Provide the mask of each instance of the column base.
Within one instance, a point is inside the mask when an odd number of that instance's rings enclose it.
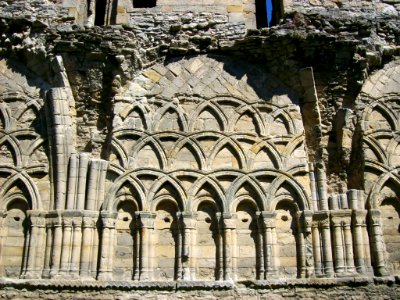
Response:
[[[111,281],[112,279],[112,273],[110,272],[100,272],[97,277],[98,280],[103,281]]]
[[[21,275],[20,278],[23,279],[41,279],[42,277],[39,271],[27,271],[26,273]]]

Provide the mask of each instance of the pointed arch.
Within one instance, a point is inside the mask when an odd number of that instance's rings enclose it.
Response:
[[[249,159],[249,169],[254,169],[254,166],[257,160],[257,158],[261,151],[265,150],[265,151],[276,169],[281,169],[282,167],[281,155],[274,144],[272,140],[268,140],[266,141],[262,141],[256,144],[250,149],[251,153],[255,153],[253,157]],[[264,168],[266,167],[261,167]]]
[[[216,182],[210,178],[206,177],[202,177],[200,180],[196,181],[188,192],[189,201],[188,202],[188,210],[196,211],[201,201],[197,196],[200,191],[207,188],[213,191],[217,197],[214,200],[218,207],[221,212],[227,212],[228,209],[225,197],[224,192],[221,186]]]
[[[238,122],[242,117],[246,115],[250,117],[254,126],[256,130],[255,134],[264,136],[266,134],[265,129],[265,125],[262,117],[258,109],[253,107],[247,104],[241,106],[236,109],[236,111],[239,115],[239,117],[231,124],[232,128],[230,128],[231,131],[235,130],[236,127]]]
[[[139,199],[137,201],[139,209],[144,211],[148,209],[148,205],[146,201],[145,189],[141,182],[130,172],[123,174],[116,179],[114,183],[109,190],[107,194],[103,205],[102,206],[102,210],[112,212],[116,212],[119,201],[117,201],[117,193],[127,184],[131,186],[137,194]]]
[[[8,150],[12,150],[13,159],[15,164],[15,166],[22,166],[22,152],[19,145],[18,141],[13,136],[9,135],[6,135],[1,138],[0,139],[0,147],[3,145],[7,145],[8,143],[10,149]]]
[[[261,186],[258,181],[247,175],[245,175],[240,177],[233,181],[229,189],[226,197],[228,202],[230,206],[230,211],[234,212],[239,202],[239,198],[235,199],[236,193],[246,184],[252,189],[254,193],[252,197],[257,204],[258,210],[262,211],[265,210],[265,199],[264,192]]]
[[[383,117],[388,123],[391,128],[392,131],[398,130],[398,123],[397,118],[393,111],[389,108],[386,105],[382,100],[377,100],[366,108],[363,113],[362,118],[362,120],[366,122],[368,124],[373,116],[373,112],[375,111],[383,116]],[[366,131],[369,131],[368,128],[365,128]]]
[[[268,210],[272,210],[274,203],[276,193],[283,184],[288,184],[293,190],[297,197],[293,198],[295,199],[300,210],[311,210],[310,200],[304,188],[292,175],[286,173],[280,172],[276,172],[276,177],[271,184],[266,194],[266,206]]]
[[[157,194],[164,186],[168,186],[172,187],[172,190],[176,192],[177,198],[173,198],[176,202],[180,211],[186,211],[187,196],[185,190],[177,180],[170,176],[164,175],[159,178],[159,179],[155,181],[148,193],[147,198],[147,202],[149,203],[151,212],[155,210],[158,204],[163,199],[156,199]]]
[[[227,149],[232,156],[237,160],[239,169],[246,169],[247,167],[247,161],[244,153],[240,146],[237,143],[237,142],[229,138],[224,138],[217,142],[217,143],[212,150],[209,156],[207,166],[208,169],[212,169],[215,159],[222,150]]]
[[[367,199],[367,207],[373,209],[378,209],[380,204],[379,202],[380,192],[389,181],[391,181],[400,191],[400,177],[397,175],[400,170],[400,166],[391,170],[388,170],[381,175],[372,187]],[[374,167],[372,168],[376,169],[375,166],[370,164],[369,167]],[[380,166],[383,167],[385,166]]]
[[[159,167],[159,169],[164,169],[167,165],[167,159],[164,151],[162,145],[160,145],[159,141],[152,137],[153,136],[148,136],[138,141],[130,155],[134,160],[135,161],[134,166],[136,167],[138,166],[139,154],[146,146],[150,147],[157,160]],[[146,160],[139,163],[144,164],[143,167],[147,167],[149,166],[149,162],[150,161]]]
[[[288,113],[282,109],[278,109],[272,113],[273,122],[275,123],[277,119],[280,119],[285,128],[286,134],[294,134],[295,132],[295,126],[292,119]]]
[[[10,173],[14,173],[10,176],[9,176],[0,188],[0,209],[5,209],[7,205],[7,198],[5,196],[9,190],[19,182],[21,183],[28,193],[30,201],[29,206],[30,204],[30,209],[35,210],[41,210],[42,206],[40,194],[35,184],[28,174],[23,171],[19,173],[13,172]],[[7,167],[1,168],[7,170]]]
[[[133,117],[134,112],[135,113],[139,116],[140,122],[143,127],[143,130],[147,130],[149,129],[150,121],[148,116],[149,114],[150,109],[148,107],[141,105],[132,105],[134,106],[127,105],[127,106],[120,114],[123,124],[120,126],[126,126],[126,121],[129,117]],[[133,128],[138,129],[136,126],[136,121]]]
[[[115,149],[116,154],[118,155],[117,158],[123,168],[127,168],[128,166],[128,154],[126,150],[120,141],[113,137],[111,142],[111,146],[114,151]]]
[[[172,162],[176,161],[180,157],[182,157],[178,154],[181,153],[183,149],[187,149],[192,155],[195,159],[199,168],[196,168],[201,170],[205,168],[206,162],[205,154],[197,142],[189,137],[186,137],[177,142],[173,148],[172,151],[169,156],[170,157],[169,162],[170,160],[169,166],[172,166]]]
[[[204,112],[208,112],[211,116],[213,116],[216,122],[218,123],[219,127],[219,131],[226,131],[228,125],[228,121],[225,115],[221,109],[216,105],[211,102],[204,102],[197,106],[195,110],[192,114],[191,113],[189,128],[191,132],[195,132],[197,122],[201,119],[204,119],[200,117]],[[206,119],[211,119],[209,118],[203,118]]]
[[[154,131],[158,130],[163,119],[168,112],[171,111],[177,115],[177,123],[180,131],[188,132],[188,126],[184,111],[183,110],[179,105],[175,105],[174,103],[170,103],[163,106],[161,107],[155,115],[154,120]],[[171,129],[162,129],[163,131],[167,131]]]
[[[11,115],[7,105],[4,103],[0,103],[0,124],[3,124],[3,130],[7,130],[5,131],[11,130],[12,124],[11,120]],[[1,127],[0,125],[0,129],[1,131]]]
[[[380,163],[387,164],[387,159],[385,151],[377,141],[373,138],[368,136],[364,136],[363,140],[364,142],[374,154],[377,158]]]

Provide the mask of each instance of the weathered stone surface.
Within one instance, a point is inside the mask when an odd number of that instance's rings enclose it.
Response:
[[[0,7],[0,297],[102,299],[171,298],[322,298],[399,298],[400,246],[399,118],[400,114],[400,26],[398,1],[284,1],[282,12],[276,0],[272,27],[260,29],[260,6],[254,1],[206,1],[190,4],[175,0],[140,3],[136,1],[110,1],[102,13],[100,1],[39,1],[2,1]]]

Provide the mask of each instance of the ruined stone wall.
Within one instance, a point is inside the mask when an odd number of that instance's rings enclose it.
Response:
[[[130,24],[109,26],[80,26],[87,16],[80,14],[79,3],[32,2],[23,8],[16,2],[2,2],[0,48],[0,294],[6,298],[20,293],[30,298],[81,297],[115,298],[156,297],[322,297],[379,297],[398,298],[400,259],[399,153],[400,27],[398,17],[375,10],[376,18],[358,9],[337,8],[350,14],[326,13],[332,9],[326,2],[318,15],[306,3],[273,28],[247,31],[244,23],[235,23],[222,11],[193,10],[177,15],[177,6],[166,12],[158,8],[132,10]]]
[[[382,0],[376,1],[370,1],[334,0],[309,0],[311,1],[303,0],[299,1],[293,0],[287,0],[283,1],[286,13],[287,12],[301,11],[299,12],[311,11],[318,12],[339,10],[343,13],[348,14],[358,14],[374,16],[379,15],[383,15],[398,16],[400,9],[399,3],[396,0],[392,1],[391,0],[387,1]]]

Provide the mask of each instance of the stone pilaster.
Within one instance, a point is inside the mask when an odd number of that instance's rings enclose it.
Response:
[[[276,224],[276,212],[262,211],[260,214],[262,225],[261,230],[263,230],[264,262],[264,266],[265,272],[264,276],[259,276],[267,279],[276,275],[277,275],[277,259],[276,255],[277,251],[277,246],[276,235],[274,235]]]
[[[63,225],[60,212],[56,211],[55,211],[48,214],[50,215],[48,216],[52,218],[53,230],[53,238],[52,243],[51,260],[50,267],[51,265],[50,273],[50,277],[54,277],[58,275],[60,266],[61,257],[61,253],[63,237]]]
[[[326,210],[325,212],[316,212],[313,216],[313,220],[318,222],[318,227],[313,228],[318,228],[319,232],[318,231],[320,245],[321,257],[322,268],[321,270],[323,275],[327,277],[332,277],[334,274],[332,253],[331,238],[330,221],[329,214]],[[314,232],[313,237],[318,238]],[[318,272],[317,267],[315,272]],[[316,260],[316,267],[318,262]],[[316,248],[315,251],[319,251]]]
[[[154,223],[156,214],[149,212],[138,212],[137,214],[138,218],[138,222],[140,230],[141,235],[142,254],[141,261],[140,280],[142,281],[153,280],[154,276],[153,268],[154,262],[154,253],[152,245],[152,239],[154,228]]]
[[[71,249],[72,226],[72,219],[70,216],[64,215],[63,217],[62,224],[62,228],[63,236],[62,241],[61,260],[59,274],[59,276],[63,277],[67,277],[69,274],[69,268]]]
[[[4,273],[3,258],[3,248],[7,234],[7,229],[4,225],[5,218],[7,214],[7,212],[5,211],[0,211],[0,275],[1,277],[4,276],[5,271]]]
[[[319,222],[318,220],[314,220],[313,219],[311,228],[312,232],[312,238],[313,250],[314,256],[313,254],[314,262],[314,267],[315,275],[320,278],[323,274],[322,260],[321,249],[322,245],[321,242],[319,226]]]
[[[77,217],[73,217],[72,222],[73,233],[72,246],[71,260],[70,267],[70,273],[72,277],[78,277],[79,275],[80,261],[81,254],[82,238],[82,217],[80,216],[75,216]]]
[[[23,272],[21,277],[26,278],[40,278],[43,265],[43,252],[45,233],[45,227],[46,221],[43,213],[38,211],[28,211],[29,220],[30,224],[30,231],[28,245],[28,250],[26,254],[26,268]]]
[[[93,262],[94,258],[92,257],[92,253],[94,240],[94,236],[96,233],[96,224],[98,217],[98,213],[94,212],[84,211],[82,221],[82,240],[80,262],[80,277],[85,278],[93,278],[91,275],[91,269],[90,267]]]
[[[223,213],[222,216],[224,236],[223,235],[224,247],[224,280],[228,281],[232,281],[235,276],[233,273],[234,268],[233,265],[233,259],[234,253],[233,251],[236,247],[234,236],[236,236],[236,216],[232,214],[228,213]]]
[[[299,268],[300,266],[300,277],[312,277],[314,274],[313,253],[312,234],[312,221],[313,213],[310,211],[304,211],[298,215],[298,228],[300,229],[298,232],[298,238],[299,242],[298,249],[299,253],[297,255],[300,261]]]
[[[381,218],[381,211],[377,209],[372,209],[369,211],[370,215],[370,223],[371,233],[370,231],[371,241],[372,254],[374,257],[374,270],[376,275],[380,276],[384,276],[388,275],[388,270],[387,272],[384,256],[384,249],[385,249],[384,245],[382,229]]]
[[[189,212],[183,212],[181,214],[183,229],[183,234],[182,257],[182,264],[183,270],[182,279],[187,281],[196,279],[191,275],[195,273],[195,263],[192,261],[195,259],[193,253],[193,241],[195,233],[196,225],[196,214]]]
[[[51,217],[47,216],[46,217],[45,221],[46,223],[46,241],[44,257],[44,266],[42,274],[43,279],[44,278],[49,278],[50,276],[50,271],[51,255],[52,251],[53,231],[53,221]]]
[[[98,277],[99,280],[112,280],[112,269],[114,253],[114,235],[117,213],[113,213],[104,211],[101,212],[102,230],[102,234],[100,251],[100,259]]]
[[[342,219],[340,215],[331,215],[331,223],[333,231],[333,235],[334,255],[334,261],[335,271],[337,274],[341,274],[345,272],[345,263],[343,239],[342,230]]]

